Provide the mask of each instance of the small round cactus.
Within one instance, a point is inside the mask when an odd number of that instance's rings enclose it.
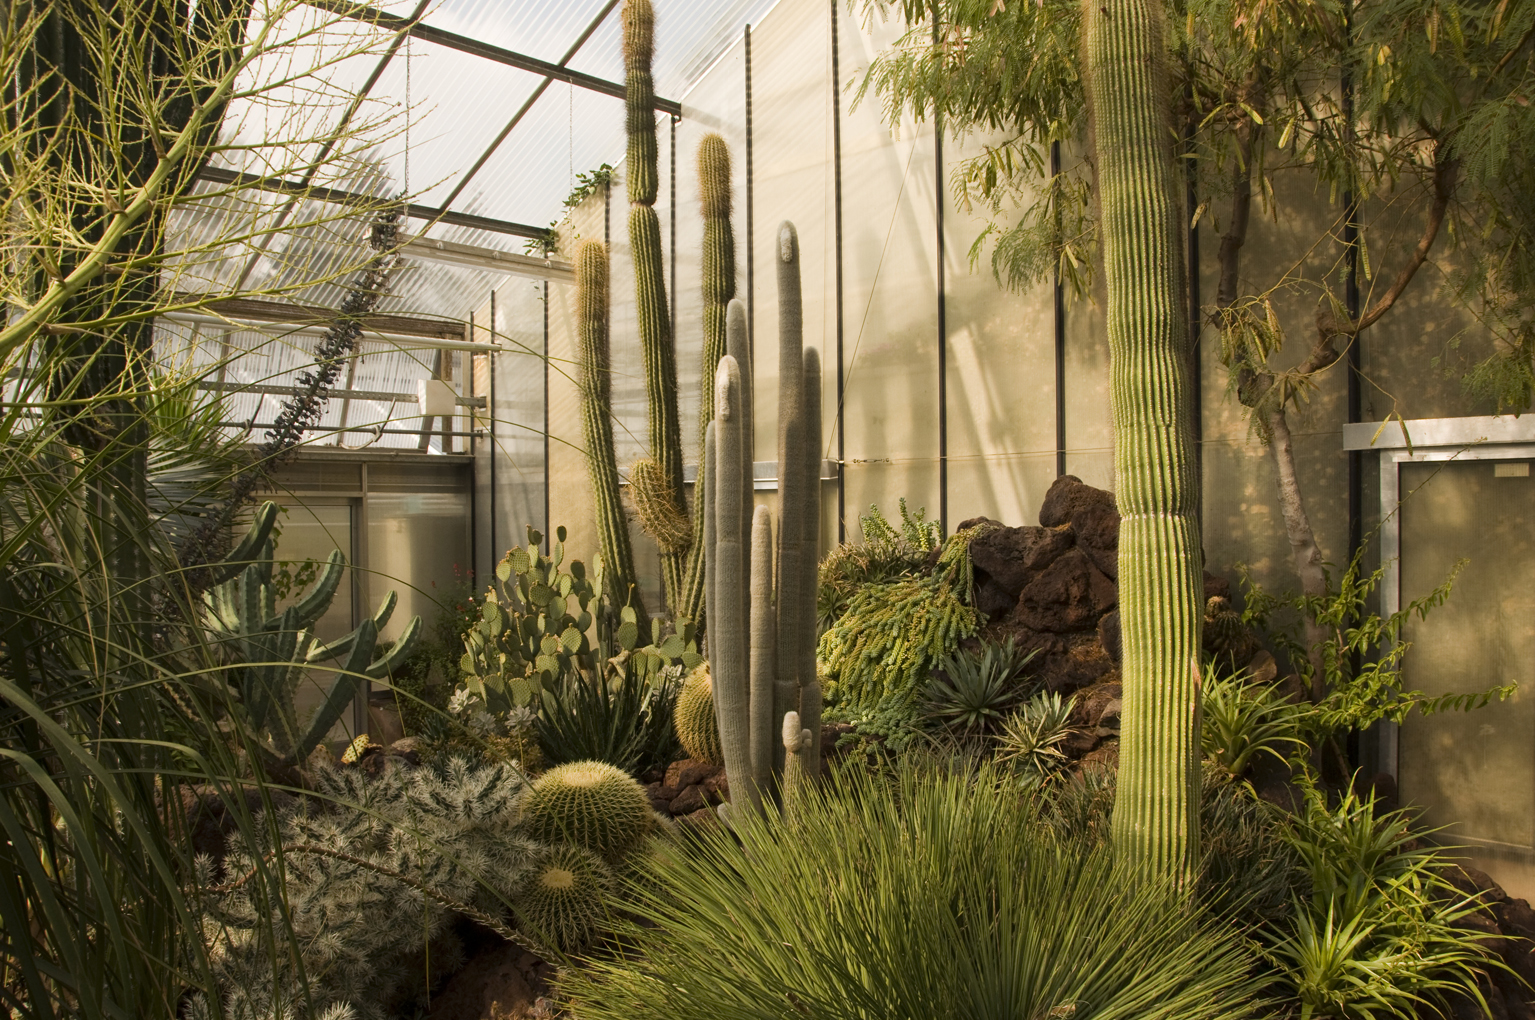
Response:
[[[561,952],[574,953],[586,948],[606,924],[608,917],[606,898],[613,886],[613,873],[596,854],[576,846],[560,845],[551,848],[534,869],[517,900],[520,916],[536,937],[545,940]]]
[[[530,837],[545,843],[569,843],[589,850],[615,864],[641,844],[654,826],[650,802],[645,790],[630,775],[609,764],[597,761],[579,761],[549,769],[533,783],[522,804],[524,829]]]
[[[725,764],[714,709],[711,675],[707,663],[698,666],[687,677],[676,701],[673,719],[678,739],[689,758],[718,766]]]

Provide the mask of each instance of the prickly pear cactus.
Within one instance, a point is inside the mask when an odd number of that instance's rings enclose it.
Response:
[[[528,546],[512,548],[496,568],[497,582],[489,587],[479,624],[465,635],[465,652],[460,661],[468,689],[493,713],[530,705],[541,687],[551,687],[572,668],[595,669],[595,651],[588,636],[601,595],[602,574],[589,575],[584,563],[575,559],[564,569],[566,529],[557,528],[557,540],[547,557],[541,551],[542,534],[528,527]]]

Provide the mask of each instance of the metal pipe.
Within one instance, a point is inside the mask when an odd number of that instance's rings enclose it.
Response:
[[[1063,284],[1057,258],[1053,275],[1053,316],[1056,464],[1056,477],[1066,474],[1067,433],[1066,428],[1065,372],[1066,320]],[[1052,141],[1050,151],[1050,171],[1053,178],[1061,173],[1061,153],[1059,141]]]
[[[838,5],[841,0],[830,0],[830,20],[833,118],[833,160],[834,192],[836,393],[837,532],[839,545],[846,542],[845,439],[844,391],[845,385],[844,342],[844,303],[842,185]]]
[[[751,366],[750,378],[755,379],[754,337],[755,332],[753,183],[753,118],[751,44],[751,27],[748,23],[744,29],[745,109],[746,134],[745,141],[746,229],[746,257],[748,356]]]
[[[939,522],[942,534],[948,534],[948,474],[946,372],[947,367],[944,220],[944,171],[942,114],[934,109],[935,165],[936,273],[938,364],[938,457],[939,479]],[[939,27],[936,5],[933,26],[933,41],[936,52],[939,45]]]
[[[263,395],[286,396],[298,395],[309,391],[296,386],[218,382],[196,382],[193,388],[206,392],[247,393]],[[348,389],[331,389],[326,396],[346,400],[367,400],[396,403],[416,403],[419,398],[418,394],[401,392]],[[455,405],[463,407],[482,408],[486,407],[486,399],[482,397],[455,395]]]

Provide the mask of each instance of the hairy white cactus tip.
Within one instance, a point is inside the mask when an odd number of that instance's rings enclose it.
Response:
[[[780,226],[779,235],[779,254],[782,261],[787,264],[794,261],[797,247],[795,232],[792,225],[786,222]]]

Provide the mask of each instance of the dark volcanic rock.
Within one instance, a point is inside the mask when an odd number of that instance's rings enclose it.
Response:
[[[1012,528],[999,527],[972,539],[969,547],[978,589],[990,584],[1006,595],[1010,605],[1030,581],[1074,544],[1073,532],[1067,528],[1022,527]]]
[[[683,759],[671,763],[667,768],[664,786],[679,790],[702,782],[718,771],[719,767],[706,762],[690,759]]]
[[[1108,679],[1118,679],[1117,667],[1104,651],[1093,633],[1076,633],[1063,636],[1064,651],[1045,657],[1044,667],[1037,672],[1049,690],[1069,693]]]
[[[1105,576],[1080,549],[1073,549],[1058,558],[1026,585],[1020,595],[1012,619],[1032,629],[1059,633],[1095,628],[1099,618],[1117,604],[1117,591],[1112,580]]]
[[[684,788],[678,796],[669,805],[669,811],[675,817],[685,816],[708,806],[702,786],[694,784]]]
[[[1073,706],[1072,725],[1090,729],[1113,722],[1117,724],[1122,705],[1123,690],[1122,683],[1116,679],[1103,681],[1078,692]]]
[[[1039,521],[1042,526],[1049,528],[1072,523],[1079,512],[1090,507],[1106,508],[1117,515],[1117,507],[1113,495],[1105,490],[1086,485],[1078,477],[1071,475],[1060,475],[1047,491],[1039,513]]]
[[[1117,555],[1119,535],[1120,517],[1116,509],[1096,504],[1089,504],[1077,510],[1071,522],[1071,529],[1075,535],[1077,544],[1099,569],[1111,579],[1117,579]]]

